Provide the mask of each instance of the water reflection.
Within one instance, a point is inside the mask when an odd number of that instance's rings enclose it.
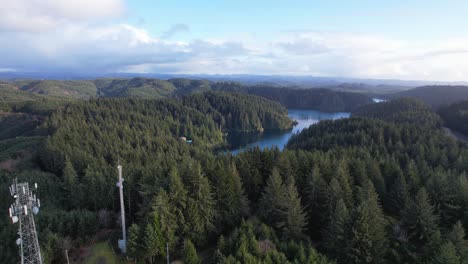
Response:
[[[301,131],[305,128],[322,120],[327,120],[343,118],[348,118],[351,113],[343,112],[334,112],[330,113],[313,110],[307,110],[289,109],[288,112],[289,117],[297,121],[297,124],[290,131],[257,133],[231,133],[228,135],[227,140],[231,146],[231,153],[235,155],[240,152],[244,151],[257,146],[261,149],[267,148],[271,148],[276,145],[281,150],[283,149],[292,135]]]

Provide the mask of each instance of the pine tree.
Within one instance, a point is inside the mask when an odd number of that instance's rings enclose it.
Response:
[[[284,235],[287,237],[294,239],[299,239],[303,237],[303,233],[304,229],[307,224],[306,218],[306,214],[301,204],[301,200],[293,180],[286,189],[283,207],[285,215],[283,216],[284,220],[281,220],[280,226],[282,226]]]
[[[400,213],[404,211],[406,206],[408,205],[409,195],[407,184],[405,178],[403,174],[399,174],[399,175],[392,187],[390,194],[390,203],[392,211],[395,214],[400,215]]]
[[[266,222],[270,224],[276,224],[282,220],[283,212],[284,199],[285,189],[281,178],[277,169],[275,168],[268,179],[260,202],[261,215]]]
[[[217,176],[215,189],[218,211],[220,214],[221,221],[227,224],[227,227],[231,227],[237,224],[241,218],[247,215],[248,211],[248,201],[244,194],[242,183],[236,168],[234,164],[231,164],[228,172],[222,172]]]
[[[133,259],[137,262],[137,261],[140,256],[141,252],[141,248],[140,227],[136,224],[132,224],[128,230],[127,249],[128,256]]]
[[[448,234],[448,240],[455,246],[458,256],[459,256],[463,264],[465,262],[463,261],[468,261],[468,243],[466,239],[465,241],[465,231],[460,221],[458,221],[453,227],[452,231]]]
[[[167,193],[162,189],[155,198],[152,205],[155,214],[157,214],[160,221],[160,226],[163,237],[162,236],[163,244],[168,243],[170,249],[173,250],[177,241],[177,238],[175,234],[176,228],[177,228],[176,224],[176,217],[173,211],[173,207],[171,203],[170,204],[170,199]]]
[[[195,247],[191,241],[187,239],[184,242],[182,253],[182,256],[184,264],[201,264],[201,261],[198,255]]]
[[[191,171],[188,176],[189,186],[189,190],[186,211],[184,215],[189,227],[189,232],[187,236],[193,239],[197,244],[202,243],[205,241],[209,233],[214,230],[214,221],[216,216],[215,205],[210,183],[206,177],[202,174],[200,165],[197,162],[191,169]]]
[[[385,254],[386,239],[385,228],[385,220],[378,198],[378,196],[371,181],[369,179],[362,188],[360,195],[360,203],[353,213],[351,219],[351,231],[350,235],[348,257],[350,263],[381,263]]]
[[[81,199],[80,196],[78,177],[78,176],[70,160],[66,159],[64,168],[63,170],[64,186],[67,193],[68,199],[70,202],[71,208],[76,208],[79,204]]]
[[[438,226],[438,218],[434,212],[434,207],[430,204],[429,198],[425,189],[421,188],[418,192],[413,203],[412,201],[405,211],[403,221],[408,228],[410,232],[409,234],[410,238],[414,238],[419,241],[425,241],[429,240],[432,234],[437,230]]]
[[[330,253],[336,258],[341,261],[345,261],[346,257],[347,241],[348,237],[349,221],[349,214],[344,202],[341,198],[337,204],[333,213],[330,218],[325,232],[324,233],[324,242],[325,246]]]
[[[460,258],[457,254],[456,248],[455,247],[451,242],[447,242],[442,245],[440,249],[430,263],[431,264],[459,264],[461,263]]]
[[[169,174],[169,195],[170,203],[173,208],[173,212],[176,219],[176,223],[177,229],[176,231],[177,235],[181,235],[185,234],[190,231],[184,214],[187,206],[187,201],[188,197],[187,191],[184,186],[176,168],[172,167]]]
[[[143,237],[145,256],[151,261],[149,262],[154,263],[155,259],[163,254],[164,254],[164,242],[161,240],[162,236],[159,219],[158,215],[153,213],[150,217],[148,223],[145,228],[144,233],[144,239]]]
[[[341,161],[336,169],[336,177],[340,185],[342,192],[342,198],[345,203],[347,207],[351,207],[353,204],[353,195],[351,185],[351,180],[346,163],[345,161]],[[359,165],[360,169],[358,169],[360,176],[362,176],[365,180],[365,175],[364,169],[362,164],[360,163]]]

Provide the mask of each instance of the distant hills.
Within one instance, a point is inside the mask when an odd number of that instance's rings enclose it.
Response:
[[[456,102],[464,100],[468,100],[468,86],[423,86],[419,87],[405,91],[398,92],[387,96],[387,98],[392,99],[392,98],[409,97],[416,98],[421,100],[435,108],[439,108]]]
[[[106,79],[84,80],[21,80],[9,82],[5,81],[0,83],[0,100],[7,101],[25,101],[39,99],[45,96],[66,99],[85,99],[102,97],[107,98],[126,97],[138,99],[155,99],[169,97],[174,97],[209,91],[222,91],[235,92],[254,95],[276,101],[289,108],[316,109],[326,111],[351,111],[357,107],[371,102],[371,98],[363,93],[341,91],[342,87],[334,89],[307,89],[296,87],[280,87],[273,85],[246,85],[235,82],[215,82],[207,80],[196,80],[181,78],[170,79],[166,80],[138,77],[130,79]]]
[[[363,83],[344,83],[326,86],[311,87],[305,88],[301,86],[284,86],[278,83],[248,84],[237,82],[218,80],[177,78],[169,79],[160,79],[137,77],[132,79],[120,78],[103,78],[91,80],[28,80],[0,81],[0,101],[18,101],[35,100],[45,97],[63,99],[85,99],[101,97],[109,98],[126,97],[141,99],[154,99],[177,96],[181,96],[194,93],[210,91],[223,91],[238,92],[256,95],[279,102],[289,108],[299,108],[316,109],[326,111],[351,111],[360,106],[370,103],[370,98],[375,97],[389,99],[405,97],[411,97],[419,99],[437,109],[455,102],[468,99],[468,86],[453,85],[424,86],[413,88],[384,84],[375,86]],[[259,77],[254,79],[259,81],[268,79]],[[301,76],[295,79],[301,80]]]

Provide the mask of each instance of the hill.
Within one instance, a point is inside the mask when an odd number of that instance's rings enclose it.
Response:
[[[296,86],[279,87],[275,85],[244,85],[234,82],[214,82],[206,80],[197,80],[178,78],[166,80],[145,78],[138,77],[130,79],[118,79],[114,78],[90,80],[23,80],[11,82],[0,82],[0,89],[3,93],[0,99],[14,101],[35,100],[42,96],[71,99],[85,99],[101,97],[112,98],[154,99],[183,96],[189,94],[210,91],[218,91],[237,92],[260,96],[280,103],[287,108],[312,109],[324,111],[351,111],[360,106],[371,103],[371,98],[363,93],[367,90],[359,85],[349,93],[341,90],[350,90],[350,86],[307,89],[294,87]]]
[[[365,117],[400,123],[414,124],[427,125],[433,127],[440,127],[441,123],[440,117],[435,114],[430,107],[420,100],[413,98],[399,98],[390,101],[365,105],[355,110],[352,114],[352,116],[359,117]]]
[[[95,84],[91,81],[83,80],[73,80],[69,81],[59,80],[34,80],[32,81],[18,81],[14,83],[20,90],[28,92],[37,94],[55,96],[60,97],[83,98],[87,99],[88,98],[96,96],[96,88]]]
[[[443,120],[445,125],[451,129],[461,133],[468,137],[468,101],[457,102],[446,107],[441,108],[438,112],[440,116],[441,116]]]
[[[417,98],[437,109],[443,106],[446,106],[452,103],[463,100],[468,100],[468,86],[423,86],[419,87],[405,91],[399,92],[388,96],[388,98],[392,98],[409,97]]]
[[[143,78],[135,78],[131,79],[112,79],[96,80],[95,83],[98,90],[98,95],[102,97],[126,97],[146,99],[154,99],[158,98],[167,97],[171,95],[175,92],[176,88],[172,83],[163,80]]]
[[[371,98],[363,94],[358,93],[334,91],[327,89],[305,89],[283,88],[268,86],[245,86],[235,83],[227,83],[219,82],[212,85],[215,90],[218,90],[237,92],[241,92],[260,96],[280,103],[288,108],[303,109],[313,109],[330,112],[351,111],[358,107],[372,102]]]

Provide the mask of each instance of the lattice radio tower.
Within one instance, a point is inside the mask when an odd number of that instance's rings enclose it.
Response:
[[[11,206],[9,210],[9,214],[13,224],[19,223],[19,229],[18,233],[19,237],[16,241],[17,245],[20,246],[21,264],[43,264],[33,215],[38,214],[40,206],[40,201],[33,192],[33,191],[37,190],[37,183],[34,184],[34,188],[29,189],[29,183],[17,183],[16,178],[10,188],[10,194],[15,198],[15,202]]]

